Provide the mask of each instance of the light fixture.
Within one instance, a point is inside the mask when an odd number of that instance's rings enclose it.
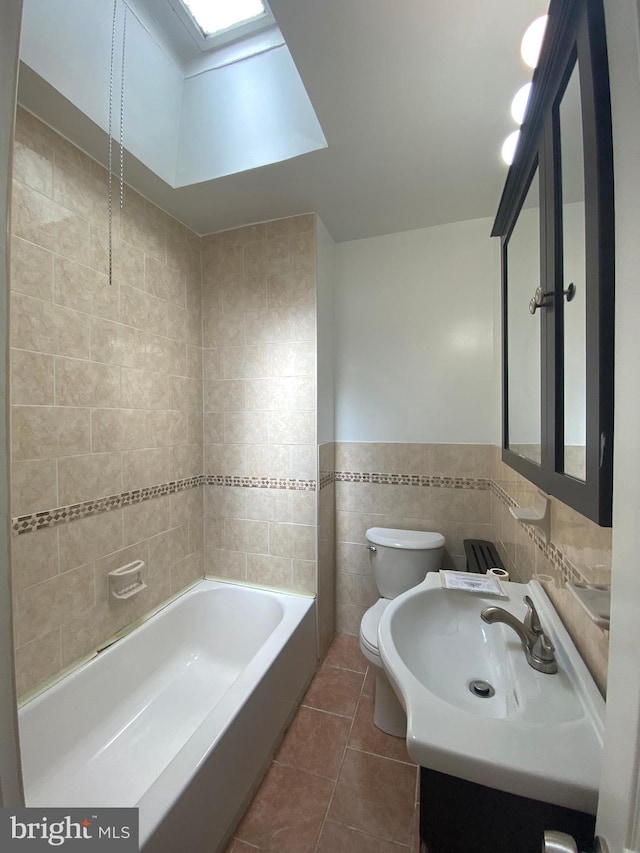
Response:
[[[525,116],[532,88],[532,83],[530,82],[521,87],[516,93],[512,101],[511,108],[511,115],[518,125],[522,125]]]
[[[205,37],[214,35],[267,14],[265,7],[262,0],[181,0],[186,7]]]
[[[502,146],[501,153],[502,158],[505,163],[510,166],[514,159],[520,135],[520,130],[516,130],[509,135],[505,140]]]
[[[537,65],[547,23],[548,15],[543,15],[532,22],[525,32],[521,44],[521,55],[525,63],[531,68],[535,69]]]

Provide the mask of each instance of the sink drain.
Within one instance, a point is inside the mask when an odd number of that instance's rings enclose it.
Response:
[[[495,694],[495,690],[491,684],[483,680],[475,679],[468,683],[469,690],[474,695],[481,698],[492,698]]]

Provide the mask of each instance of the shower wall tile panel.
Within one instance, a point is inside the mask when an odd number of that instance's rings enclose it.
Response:
[[[112,275],[110,284],[106,171],[30,114],[19,109],[16,133],[13,201],[11,286],[12,501],[18,681],[21,694],[33,689],[203,573],[206,541],[206,573],[311,594],[317,591],[318,478],[316,432],[316,226],[313,214],[228,231],[202,239],[125,186],[124,210],[114,209]],[[144,559],[148,590],[121,608],[107,602],[106,572],[133,559]],[[323,590],[333,598],[331,530],[322,547],[326,566]],[[324,618],[327,645],[334,621]],[[167,487],[196,479],[177,491]],[[225,483],[242,476],[241,487]]]
[[[203,476],[202,431],[202,286],[200,237],[125,186],[124,210],[115,209],[113,226],[113,282],[109,283],[107,176],[103,168],[21,108],[17,116],[12,207],[11,288],[12,516],[25,516],[173,481]],[[203,485],[190,489],[190,496],[166,495],[13,538],[18,687],[21,694],[31,689],[203,574]],[[133,559],[144,559],[148,590],[116,610],[107,603],[103,573]]]
[[[203,238],[204,473],[221,481],[206,486],[205,533],[207,571],[214,576],[310,594],[316,593],[317,529],[317,493],[299,490],[296,480],[315,483],[317,476],[316,417],[316,236],[315,215],[311,214],[226,231]],[[259,488],[261,478],[292,482],[284,489]],[[252,489],[226,484],[229,478],[251,478]]]

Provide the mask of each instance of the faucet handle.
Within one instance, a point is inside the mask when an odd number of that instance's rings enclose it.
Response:
[[[527,613],[524,619],[524,626],[532,633],[538,636],[543,635],[543,630],[535,607],[530,597],[526,595],[523,600],[527,606]]]
[[[555,663],[555,658],[554,654],[555,650],[554,646],[546,635],[542,632],[538,637],[531,651],[531,656],[543,662]]]

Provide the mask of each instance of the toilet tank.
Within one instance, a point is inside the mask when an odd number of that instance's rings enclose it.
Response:
[[[441,564],[445,542],[444,536],[436,532],[427,532],[376,527],[366,530],[366,538],[369,544],[370,558],[376,586],[381,597],[391,599],[422,582],[429,571],[439,571]]]

